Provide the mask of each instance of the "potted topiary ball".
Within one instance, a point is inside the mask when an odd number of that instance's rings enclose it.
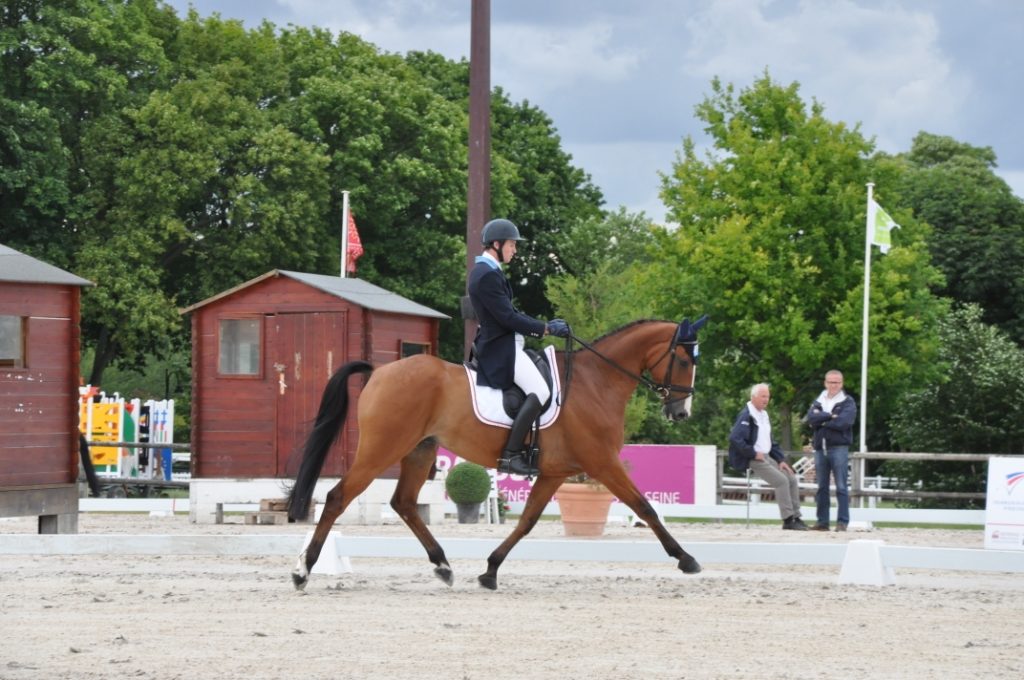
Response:
[[[465,461],[457,464],[449,472],[445,480],[445,486],[448,497],[456,504],[459,523],[477,523],[480,513],[481,504],[486,500],[491,489],[491,478],[484,466]]]

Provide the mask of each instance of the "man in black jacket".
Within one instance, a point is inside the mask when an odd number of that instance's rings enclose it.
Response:
[[[807,530],[808,526],[801,520],[799,482],[795,472],[786,461],[779,445],[771,437],[771,426],[766,408],[770,398],[770,388],[765,382],[752,386],[749,403],[739,412],[729,438],[729,464],[740,472],[749,469],[760,478],[773,487],[785,530]]]
[[[803,421],[812,427],[816,477],[818,486],[816,495],[817,511],[817,522],[813,529],[819,531],[829,531],[830,495],[830,476],[835,479],[837,506],[837,522],[836,531],[846,531],[850,520],[848,479],[849,473],[849,448],[852,442],[852,428],[857,415],[857,407],[854,399],[843,391],[843,374],[837,370],[831,370],[826,373],[823,392],[812,404]]]

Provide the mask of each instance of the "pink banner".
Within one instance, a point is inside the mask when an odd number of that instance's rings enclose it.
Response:
[[[626,445],[619,456],[626,462],[631,478],[646,498],[664,504],[693,504],[695,496],[695,448],[689,445]],[[497,479],[498,488],[505,493],[508,502],[525,502],[533,484],[518,475],[499,473]],[[438,450],[437,463],[438,470],[447,471],[456,463],[456,456],[442,447]]]

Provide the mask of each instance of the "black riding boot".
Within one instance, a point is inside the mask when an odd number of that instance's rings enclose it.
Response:
[[[526,436],[540,412],[541,404],[535,393],[527,396],[511,427],[507,444],[498,463],[498,471],[527,476],[533,476],[538,474],[538,470],[530,465],[528,453],[524,444]]]

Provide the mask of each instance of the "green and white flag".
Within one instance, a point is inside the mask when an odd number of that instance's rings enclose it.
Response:
[[[891,218],[877,202],[870,200],[867,219],[867,228],[871,239],[871,243],[879,246],[883,254],[888,252],[892,245],[891,240],[891,230],[900,226]]]

